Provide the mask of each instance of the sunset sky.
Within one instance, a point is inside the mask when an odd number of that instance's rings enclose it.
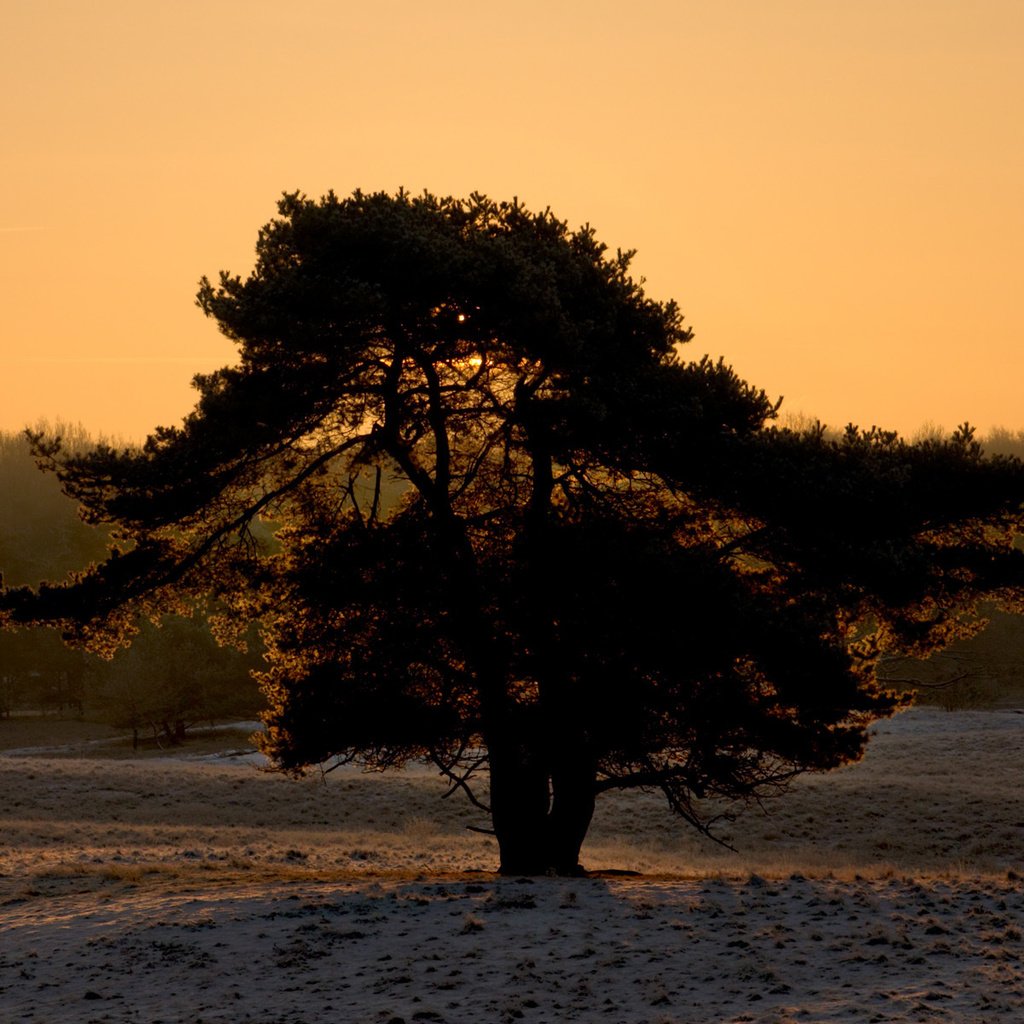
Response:
[[[199,276],[250,270],[257,229],[274,214],[279,193],[396,189],[463,195],[475,190],[552,209],[573,226],[589,221],[608,246],[638,249],[634,267],[652,297],[677,299],[695,333],[689,355],[720,354],[794,413],[914,431],[923,424],[1024,427],[1024,3],[1019,0],[523,0],[517,3],[407,0],[201,0],[0,0],[0,168],[0,428],[12,430],[43,418],[80,421],[92,431],[136,439],[158,424],[174,424],[192,408],[191,375],[231,362],[233,350],[193,304]]]

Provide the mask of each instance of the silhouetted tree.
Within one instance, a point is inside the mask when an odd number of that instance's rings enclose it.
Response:
[[[260,235],[253,274],[202,282],[198,303],[240,347],[239,364],[195,379],[201,400],[181,428],[157,429],[140,453],[101,447],[81,457],[38,435],[35,450],[96,522],[111,522],[121,550],[67,587],[8,592],[3,603],[15,619],[57,620],[97,648],[122,642],[136,611],[155,614],[210,589],[231,607],[222,631],[262,617],[268,638],[266,751],[287,771],[339,755],[382,768],[427,755],[470,796],[474,772],[488,769],[490,810],[504,872],[574,872],[598,793],[614,787],[662,788],[674,810],[706,829],[706,797],[758,797],[774,793],[798,772],[833,767],[861,756],[867,724],[899,703],[874,683],[874,663],[883,650],[929,651],[966,628],[978,594],[1015,597],[1023,576],[1009,537],[1019,526],[1024,470],[1014,459],[985,460],[967,428],[948,440],[909,445],[890,433],[849,429],[843,438],[770,427],[777,406],[719,361],[682,362],[677,348],[690,338],[675,304],[651,301],[628,273],[631,253],[608,254],[588,227],[573,233],[552,215],[474,195],[467,201],[358,192],[347,198],[286,195]],[[277,552],[262,552],[252,529],[262,516],[280,523]]]

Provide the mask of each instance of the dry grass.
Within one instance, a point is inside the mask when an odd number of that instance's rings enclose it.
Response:
[[[104,723],[37,715],[15,715],[9,718],[0,718],[0,751],[32,747],[78,746],[104,740],[117,740],[121,732]]]
[[[390,876],[492,871],[497,861],[493,839],[466,830],[488,823],[463,801],[439,799],[445,788],[434,772],[422,767],[385,775],[350,768],[298,781],[262,771],[242,758],[201,758],[202,750],[242,747],[249,733],[237,730],[213,734],[182,749],[132,758],[104,743],[59,758],[52,753],[0,757],[0,785],[8,796],[0,810],[5,842],[0,852],[0,893],[56,867],[86,876],[111,870],[134,885],[197,876],[268,878]],[[593,870],[626,869],[650,876],[686,878],[802,875],[815,878],[1000,877],[1021,869],[1024,804],[1015,776],[1024,754],[1022,720],[1015,712],[945,712],[921,708],[877,726],[864,763],[825,775],[805,777],[764,811],[750,807],[719,832],[736,850],[719,847],[672,817],[657,793],[603,796],[584,850],[584,862]]]

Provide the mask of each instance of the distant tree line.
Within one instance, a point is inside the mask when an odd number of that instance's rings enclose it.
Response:
[[[985,453],[989,455],[1008,455],[1024,459],[1024,429],[1012,430],[1002,426],[994,426],[986,435],[977,437]],[[824,436],[837,440],[843,435],[843,430],[832,425],[823,423],[815,418],[799,412],[792,412],[781,415],[782,424],[788,428],[798,432],[816,428],[821,430]],[[941,440],[946,436],[947,430],[933,423],[925,423],[911,437],[911,441]]]
[[[1013,431],[1003,427],[994,427],[982,441],[983,448],[987,453],[995,455],[1011,455],[1024,459],[1024,428]]]
[[[20,712],[95,718],[131,732],[136,739],[151,736],[178,743],[191,725],[235,717],[252,717],[260,705],[258,689],[250,674],[258,661],[259,641],[253,630],[248,652],[222,647],[214,640],[203,609],[163,616],[158,626],[144,621],[131,647],[106,661],[79,648],[67,647],[56,629],[41,627],[0,630],[0,720]],[[38,470],[21,433],[0,432],[0,571],[6,585],[18,585],[61,580],[106,557],[111,540],[108,528],[84,524],[72,500],[62,493],[56,477]],[[64,424],[42,425],[48,434],[60,434],[73,449],[87,449],[97,442],[82,427]]]

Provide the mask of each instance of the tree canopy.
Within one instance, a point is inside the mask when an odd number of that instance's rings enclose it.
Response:
[[[225,637],[260,619],[267,639],[265,750],[286,771],[338,756],[382,768],[425,756],[483,807],[473,776],[485,770],[503,872],[575,871],[597,794],[612,787],[661,788],[673,808],[699,828],[709,827],[708,797],[763,797],[802,771],[826,769],[860,757],[869,722],[896,709],[900,699],[875,684],[874,665],[886,651],[925,653],[974,628],[981,596],[1014,604],[1024,576],[1013,538],[1021,529],[1024,467],[1012,457],[985,457],[969,429],[913,445],[885,431],[850,428],[841,439],[772,426],[778,405],[720,362],[682,357],[690,334],[675,303],[653,301],[629,274],[631,252],[609,253],[588,226],[574,232],[549,211],[533,213],[517,202],[358,192],[346,198],[286,194],[260,234],[253,273],[202,281],[197,303],[240,348],[237,364],[195,379],[199,403],[180,428],[158,428],[139,452],[103,446],[81,455],[38,433],[34,450],[95,523],[111,523],[117,548],[104,563],[63,585],[6,591],[2,604],[10,621],[54,621],[97,649],[123,643],[135,614],[176,610],[192,595],[214,594],[229,611],[219,621]],[[273,546],[260,522],[277,524]]]

